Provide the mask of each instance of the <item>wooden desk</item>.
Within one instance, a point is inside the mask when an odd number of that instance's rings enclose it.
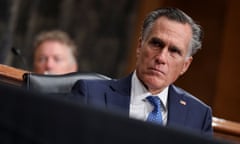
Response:
[[[17,86],[21,86],[23,81],[23,74],[27,72],[29,72],[21,69],[19,69],[9,66],[0,64],[0,81],[3,82],[10,84],[16,85]]]
[[[213,123],[212,123],[214,131],[214,136],[217,138],[228,140],[229,140],[236,143],[240,143],[240,123],[235,122],[228,120],[215,117],[213,117]],[[30,71],[27,71],[23,70],[0,64],[0,81],[15,85],[20,86],[23,84],[23,74]]]

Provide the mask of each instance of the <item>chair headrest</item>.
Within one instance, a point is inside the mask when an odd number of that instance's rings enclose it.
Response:
[[[33,73],[25,73],[23,76],[24,86],[29,90],[38,91],[42,93],[68,93],[70,92],[72,87],[76,81],[81,79],[98,80],[108,80],[112,79],[104,75],[97,73],[84,73],[74,72],[72,73],[61,75],[45,75]]]

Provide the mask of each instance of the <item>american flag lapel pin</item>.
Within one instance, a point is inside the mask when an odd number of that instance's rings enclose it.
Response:
[[[186,105],[186,101],[180,100],[180,104],[184,105],[185,106]]]

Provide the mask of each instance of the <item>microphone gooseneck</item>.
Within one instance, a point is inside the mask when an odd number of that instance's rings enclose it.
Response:
[[[26,60],[22,54],[20,49],[16,48],[17,47],[12,47],[12,49],[11,50],[14,55],[20,57],[21,60],[24,67],[27,68],[27,65]]]

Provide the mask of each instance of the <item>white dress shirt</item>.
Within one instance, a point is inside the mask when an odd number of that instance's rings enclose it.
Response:
[[[133,74],[131,84],[131,89],[130,108],[130,113],[129,111],[130,118],[133,118],[141,120],[146,121],[147,118],[149,113],[153,110],[153,107],[146,99],[147,96],[152,95],[145,87],[140,81],[137,76],[135,71]],[[162,111],[163,125],[166,125],[167,121],[168,110],[167,109],[168,88],[169,87],[166,87],[162,92],[156,95],[157,96],[161,99],[162,105]]]

